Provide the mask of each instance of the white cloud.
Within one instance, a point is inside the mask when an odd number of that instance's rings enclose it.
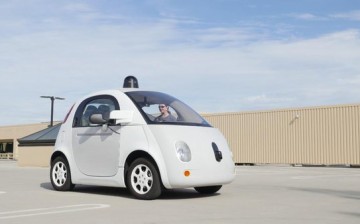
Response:
[[[143,25],[98,27],[93,30],[72,30],[40,33],[16,37],[0,44],[0,48],[8,54],[1,54],[0,72],[6,94],[0,97],[1,101],[8,107],[13,107],[14,102],[23,102],[17,107],[18,118],[34,116],[34,122],[40,117],[47,118],[49,103],[38,97],[42,95],[54,95],[68,98],[65,102],[59,102],[57,109],[57,119],[61,119],[73,102],[83,95],[93,91],[109,88],[120,88],[124,77],[129,74],[138,76],[141,87],[165,91],[177,96],[203,112],[211,112],[278,108],[285,107],[329,104],[360,101],[360,97],[354,96],[350,98],[346,93],[357,86],[340,81],[344,77],[350,79],[359,74],[360,44],[359,31],[351,30],[327,35],[314,39],[288,42],[274,41],[260,41],[255,43],[229,47],[215,44],[209,48],[199,44],[189,44],[178,39],[178,34],[185,37],[186,33],[166,24]],[[3,110],[1,115],[3,124],[11,114]],[[21,108],[32,108],[29,112]],[[214,30],[214,34],[218,35],[218,30]],[[211,43],[210,38],[205,41]],[[14,118],[7,121],[14,122]]]
[[[349,20],[360,21],[360,10],[354,10],[356,11],[352,11],[343,13],[339,13],[330,15],[330,17],[334,18],[343,19]]]
[[[293,14],[289,14],[289,16],[296,19],[312,21],[325,20],[328,18],[324,17],[312,14],[313,13],[291,13]]]
[[[75,12],[92,12],[95,10],[87,4],[83,3],[79,3],[75,2],[73,3],[69,3],[64,6],[63,9],[68,11]]]
[[[316,21],[329,21],[334,19],[349,20],[356,21],[360,21],[360,10],[353,10],[355,11],[351,11],[338,13],[324,15],[322,16],[310,13],[296,13],[288,14],[290,17],[301,20]]]
[[[354,85],[354,88],[357,88],[360,84],[360,72],[359,75],[355,75],[348,78],[340,78],[339,77],[338,82],[343,85],[347,85],[349,86]]]
[[[286,102],[294,100],[293,98],[285,97],[270,97],[265,94],[260,94],[262,95],[250,96],[245,98],[244,100],[250,103],[271,103]]]

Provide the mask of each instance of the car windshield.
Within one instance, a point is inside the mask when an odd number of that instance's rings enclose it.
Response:
[[[191,108],[179,100],[169,95],[162,93],[158,92],[146,91],[136,91],[132,92],[128,92],[126,93],[132,100],[137,106],[147,122],[150,124],[160,124],[167,123],[165,124],[183,125],[210,126],[210,124],[196,112]]]

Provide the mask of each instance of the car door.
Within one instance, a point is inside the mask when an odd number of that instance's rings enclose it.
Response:
[[[77,166],[82,173],[89,176],[97,176],[101,177],[110,176],[114,176],[118,170],[120,147],[120,126],[112,126],[110,123],[109,127],[105,128],[101,125],[91,123],[89,118],[93,114],[102,114],[104,119],[108,119],[111,111],[120,109],[119,104],[115,97],[108,95],[101,95],[85,99],[79,106],[75,114],[73,125],[73,130],[72,137],[73,135],[72,145],[75,161]]]

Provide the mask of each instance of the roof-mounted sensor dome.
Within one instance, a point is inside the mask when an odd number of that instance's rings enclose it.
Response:
[[[132,76],[127,76],[124,80],[123,88],[139,88],[138,81],[136,77]]]

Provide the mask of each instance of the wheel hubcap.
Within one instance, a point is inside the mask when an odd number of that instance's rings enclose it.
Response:
[[[52,175],[53,180],[56,186],[60,187],[64,185],[66,181],[67,177],[67,169],[64,163],[62,162],[57,162],[54,166],[53,170]]]
[[[133,189],[139,194],[145,194],[151,190],[153,183],[153,176],[151,170],[146,165],[140,164],[134,168],[131,174],[131,184]]]

